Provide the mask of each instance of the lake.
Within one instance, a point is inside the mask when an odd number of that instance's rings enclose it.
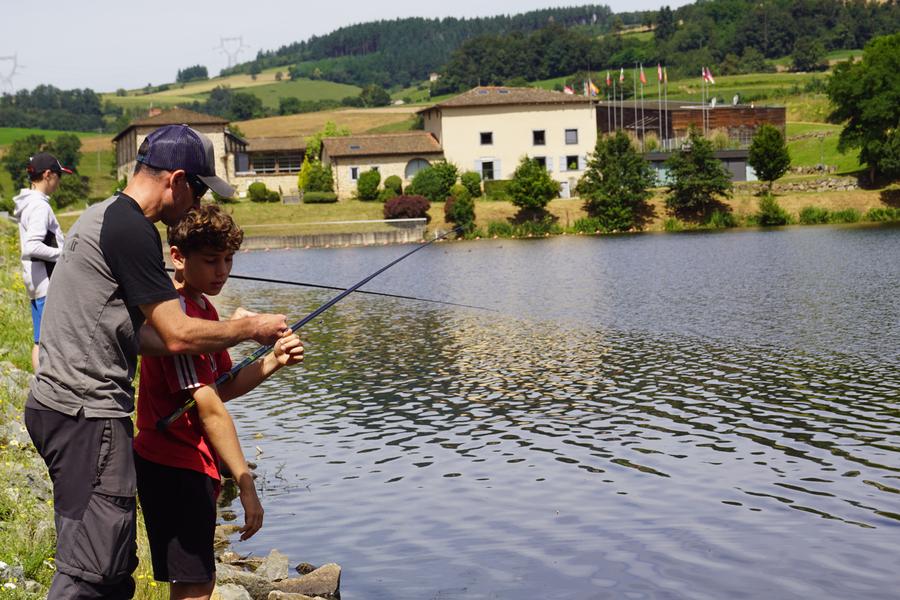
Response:
[[[280,372],[248,396],[230,403],[248,459],[256,462],[267,523],[256,537],[233,547],[240,553],[280,550],[296,562],[341,563],[344,600],[678,598],[896,598],[900,572],[900,228],[823,226],[770,230],[436,243],[400,263],[364,288],[482,306],[492,312],[353,294],[305,328],[306,363]],[[410,246],[241,252],[233,273],[348,287],[411,248]],[[216,303],[224,315],[236,306],[285,313],[295,322],[336,293],[232,280]],[[242,357],[254,348],[243,344],[232,355]]]

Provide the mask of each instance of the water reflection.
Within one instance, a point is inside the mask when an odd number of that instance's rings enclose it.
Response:
[[[345,598],[555,598],[890,597],[898,581],[894,561],[900,517],[900,433],[896,427],[900,386],[897,338],[858,335],[880,319],[884,331],[898,327],[884,318],[896,313],[891,293],[874,299],[851,292],[899,282],[897,265],[879,262],[880,283],[867,282],[858,265],[898,249],[896,238],[878,233],[821,256],[835,269],[836,260],[862,276],[825,289],[816,278],[793,278],[804,256],[830,247],[820,239],[718,236],[674,241],[681,258],[673,259],[671,238],[633,237],[601,244],[580,239],[517,245],[506,241],[480,265],[493,285],[473,289],[473,278],[388,290],[425,295],[440,288],[450,300],[503,306],[505,315],[354,297],[336,306],[306,331],[307,361],[299,370],[282,372],[248,397],[232,404],[246,448],[258,447],[268,523],[259,536],[239,549],[264,552],[275,545],[298,560],[343,563]],[[241,255],[238,267],[294,261],[318,282],[327,273],[371,270],[391,248],[361,264],[359,251]],[[322,293],[231,284],[222,307],[244,304],[301,316],[331,296]],[[720,260],[739,256],[761,274],[774,270],[782,275],[753,279],[744,269],[725,278],[742,284],[731,302],[719,307],[725,290],[713,279],[699,301],[666,275],[674,259],[682,270],[676,278],[691,285],[718,271]],[[557,271],[560,280],[591,273],[590,293],[534,286],[537,271]],[[428,273],[438,272],[454,259],[465,273],[472,263],[463,244],[428,254]],[[655,288],[672,292],[666,300],[640,294],[626,302],[640,315],[663,313],[642,326],[617,303],[626,293]],[[759,301],[796,316],[817,309],[798,331],[771,321]],[[579,322],[520,317],[520,313],[558,312],[557,300],[585,318]],[[737,334],[724,336],[719,330],[731,312],[750,313]],[[509,281],[533,294],[507,295]],[[839,337],[851,340],[846,353],[834,343]],[[820,230],[824,236],[847,235],[843,230]]]

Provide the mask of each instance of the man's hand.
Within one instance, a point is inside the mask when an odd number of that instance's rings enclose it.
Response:
[[[289,366],[297,364],[303,361],[304,357],[304,347],[302,342],[297,334],[288,331],[275,343],[274,350],[274,355],[279,365],[284,366]]]
[[[270,345],[275,343],[282,335],[285,331],[289,331],[284,315],[280,314],[261,314],[247,318],[253,320],[254,332],[252,339],[263,345]]]
[[[247,540],[251,537],[262,527],[264,511],[259,500],[255,486],[251,476],[248,472],[242,479],[240,483],[240,499],[244,512],[244,525],[239,531],[241,534],[241,541]]]

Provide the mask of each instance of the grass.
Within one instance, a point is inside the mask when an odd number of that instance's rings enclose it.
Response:
[[[838,140],[842,126],[822,123],[788,123],[786,129],[789,150],[793,166],[813,166],[821,164],[836,167],[836,174],[847,174],[859,171],[862,167],[858,159],[858,154],[855,150],[848,153],[843,153],[838,150]]]
[[[83,144],[85,138],[105,138],[109,135],[93,132],[64,131],[56,130],[50,130],[27,128],[22,128],[0,127],[0,147],[11,145],[14,142],[30,135],[41,135],[50,140],[54,139],[62,134],[74,134],[81,138]]]
[[[417,108],[405,106],[401,107],[366,109],[343,109],[265,118],[238,122],[237,125],[246,136],[251,137],[308,136],[319,131],[330,121],[347,128],[354,134],[365,133],[377,128],[407,121]]]
[[[279,105],[279,99],[283,97],[295,97],[301,100],[313,101],[318,100],[340,100],[348,96],[358,96],[362,88],[351,85],[336,83],[328,81],[305,79],[287,80],[270,84],[248,88],[240,91],[250,93],[260,98],[265,106],[277,109]]]

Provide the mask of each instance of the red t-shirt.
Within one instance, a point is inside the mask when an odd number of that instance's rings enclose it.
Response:
[[[229,353],[225,350],[211,354],[197,355],[176,355],[156,357],[143,357],[141,362],[140,383],[137,407],[137,434],[133,443],[136,453],[145,460],[172,467],[190,469],[206,474],[216,480],[220,479],[218,457],[204,431],[196,407],[192,408],[161,433],[156,428],[157,421],[171,414],[189,400],[194,389],[213,383],[219,375],[231,369],[232,363]],[[204,295],[200,304],[179,291],[182,307],[188,316],[218,321],[217,311]]]

